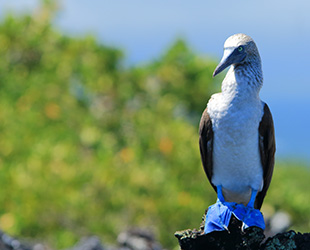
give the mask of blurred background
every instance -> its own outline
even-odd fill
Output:
[[[79,237],[95,233],[108,242],[113,242],[120,231],[132,226],[151,228],[166,248],[173,249],[178,245],[173,233],[177,230],[197,227],[204,210],[217,199],[201,167],[198,144],[198,125],[200,116],[212,94],[220,90],[220,84],[225,74],[212,79],[212,73],[222,55],[224,41],[232,34],[241,32],[250,35],[256,41],[263,61],[264,81],[261,97],[269,106],[274,117],[277,143],[277,162],[273,180],[262,210],[266,215],[283,210],[289,213],[292,219],[292,229],[304,232],[310,228],[309,180],[310,154],[310,86],[308,76],[310,27],[309,4],[306,0],[288,1],[233,2],[225,1],[210,3],[200,0],[190,2],[170,1],[98,1],[77,1],[1,0],[0,6],[0,228],[11,234],[45,242],[55,248],[64,248],[74,244]]]

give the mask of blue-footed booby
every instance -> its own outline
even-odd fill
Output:
[[[271,181],[274,166],[275,140],[274,128],[272,116],[267,104],[260,100],[259,93],[263,83],[263,76],[260,56],[256,45],[252,38],[244,34],[236,34],[231,36],[225,41],[223,57],[212,75],[215,76],[230,66],[225,78],[222,83],[222,92],[212,95],[201,118],[199,130],[199,141],[201,157],[205,172],[211,184],[217,193],[219,200],[223,202],[232,202],[243,205],[248,208],[260,209]]]

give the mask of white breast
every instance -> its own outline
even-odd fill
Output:
[[[251,188],[260,191],[263,185],[263,172],[260,159],[259,146],[259,134],[258,129],[263,113],[263,102],[258,97],[241,97],[233,93],[228,94],[220,93],[212,96],[208,104],[208,112],[211,119],[214,133],[213,156],[213,174],[212,181],[215,186],[222,185],[226,201],[228,200],[237,202],[234,197],[236,195],[247,196],[243,198],[248,200],[251,193]]]

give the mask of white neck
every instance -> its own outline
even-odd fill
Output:
[[[232,65],[227,73],[225,78],[222,83],[222,91],[223,95],[227,98],[227,101],[234,99],[255,99],[259,98],[259,93],[263,83],[263,79],[262,74],[261,67],[256,67],[252,70],[245,71],[243,65],[236,66]],[[249,64],[245,67],[249,68]]]

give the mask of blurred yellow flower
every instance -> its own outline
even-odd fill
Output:
[[[7,213],[3,214],[0,218],[0,221],[1,229],[5,231],[10,231],[10,229],[14,226],[15,222],[15,218],[13,214],[9,213]]]
[[[160,139],[159,145],[159,149],[163,154],[168,155],[172,152],[173,148],[173,143],[170,138],[166,137],[164,137]]]
[[[46,105],[44,111],[45,111],[45,115],[50,119],[55,120],[59,118],[61,110],[59,106],[55,103],[49,103],[47,104]]]
[[[125,148],[123,148],[120,152],[120,157],[124,163],[128,163],[133,160],[134,156],[134,153],[132,149],[127,147]]]

